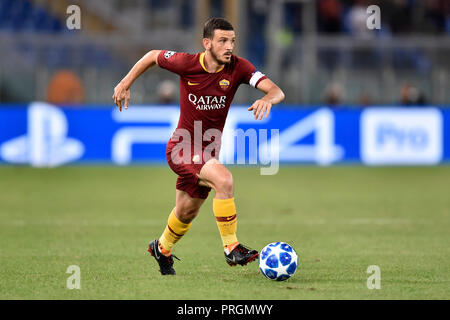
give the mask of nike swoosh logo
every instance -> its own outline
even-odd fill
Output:
[[[156,258],[159,259],[159,256],[158,249],[156,246],[154,249],[154,253]]]
[[[188,81],[188,85],[192,86],[197,85],[201,84],[200,83],[196,83]]]

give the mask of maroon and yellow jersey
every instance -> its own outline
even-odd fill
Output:
[[[187,129],[193,138],[194,134],[194,121],[201,121],[203,135],[206,130],[211,129],[217,129],[222,132],[231,102],[240,84],[244,83],[256,87],[260,81],[267,77],[260,72],[247,60],[233,55],[230,62],[222,67],[217,73],[209,73],[206,69],[204,63],[204,53],[191,54],[164,50],[158,56],[157,61],[158,65],[163,68],[180,75],[180,116],[177,128]]]

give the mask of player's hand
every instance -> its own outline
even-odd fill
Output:
[[[119,83],[114,89],[114,95],[113,93],[112,100],[113,98],[115,104],[119,107],[119,110],[121,113],[122,109],[122,101],[124,101],[124,105],[125,109],[128,109],[129,105],[130,97],[130,89],[125,87],[122,83]]]
[[[266,119],[267,118],[270,112],[272,105],[273,104],[263,99],[259,99],[254,102],[252,106],[248,108],[248,112],[253,110],[254,117],[255,115],[255,120],[262,120],[265,114]]]

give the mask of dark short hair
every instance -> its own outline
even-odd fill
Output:
[[[212,18],[205,22],[203,33],[203,38],[208,38],[212,39],[214,34],[214,30],[218,29],[221,30],[234,30],[232,24],[228,21],[226,19],[220,18]]]

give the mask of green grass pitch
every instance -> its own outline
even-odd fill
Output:
[[[376,168],[345,166],[323,168],[304,166],[281,167],[278,175],[260,176],[258,168],[230,167],[235,183],[235,196],[238,213],[238,238],[243,243],[260,251],[268,242],[285,241],[292,245],[300,256],[300,266],[293,278],[283,282],[270,281],[261,275],[256,262],[231,268],[225,262],[220,238],[212,211],[212,191],[187,235],[176,245],[174,252],[182,261],[175,261],[176,277],[162,277],[153,258],[146,251],[148,242],[161,234],[174,203],[176,177],[168,167],[67,167],[48,169],[0,166],[0,299],[318,299],[450,299],[450,167],[384,167]],[[79,265],[81,272],[81,289],[66,289],[68,265]],[[375,264],[381,269],[381,289],[367,289],[367,267]]]

